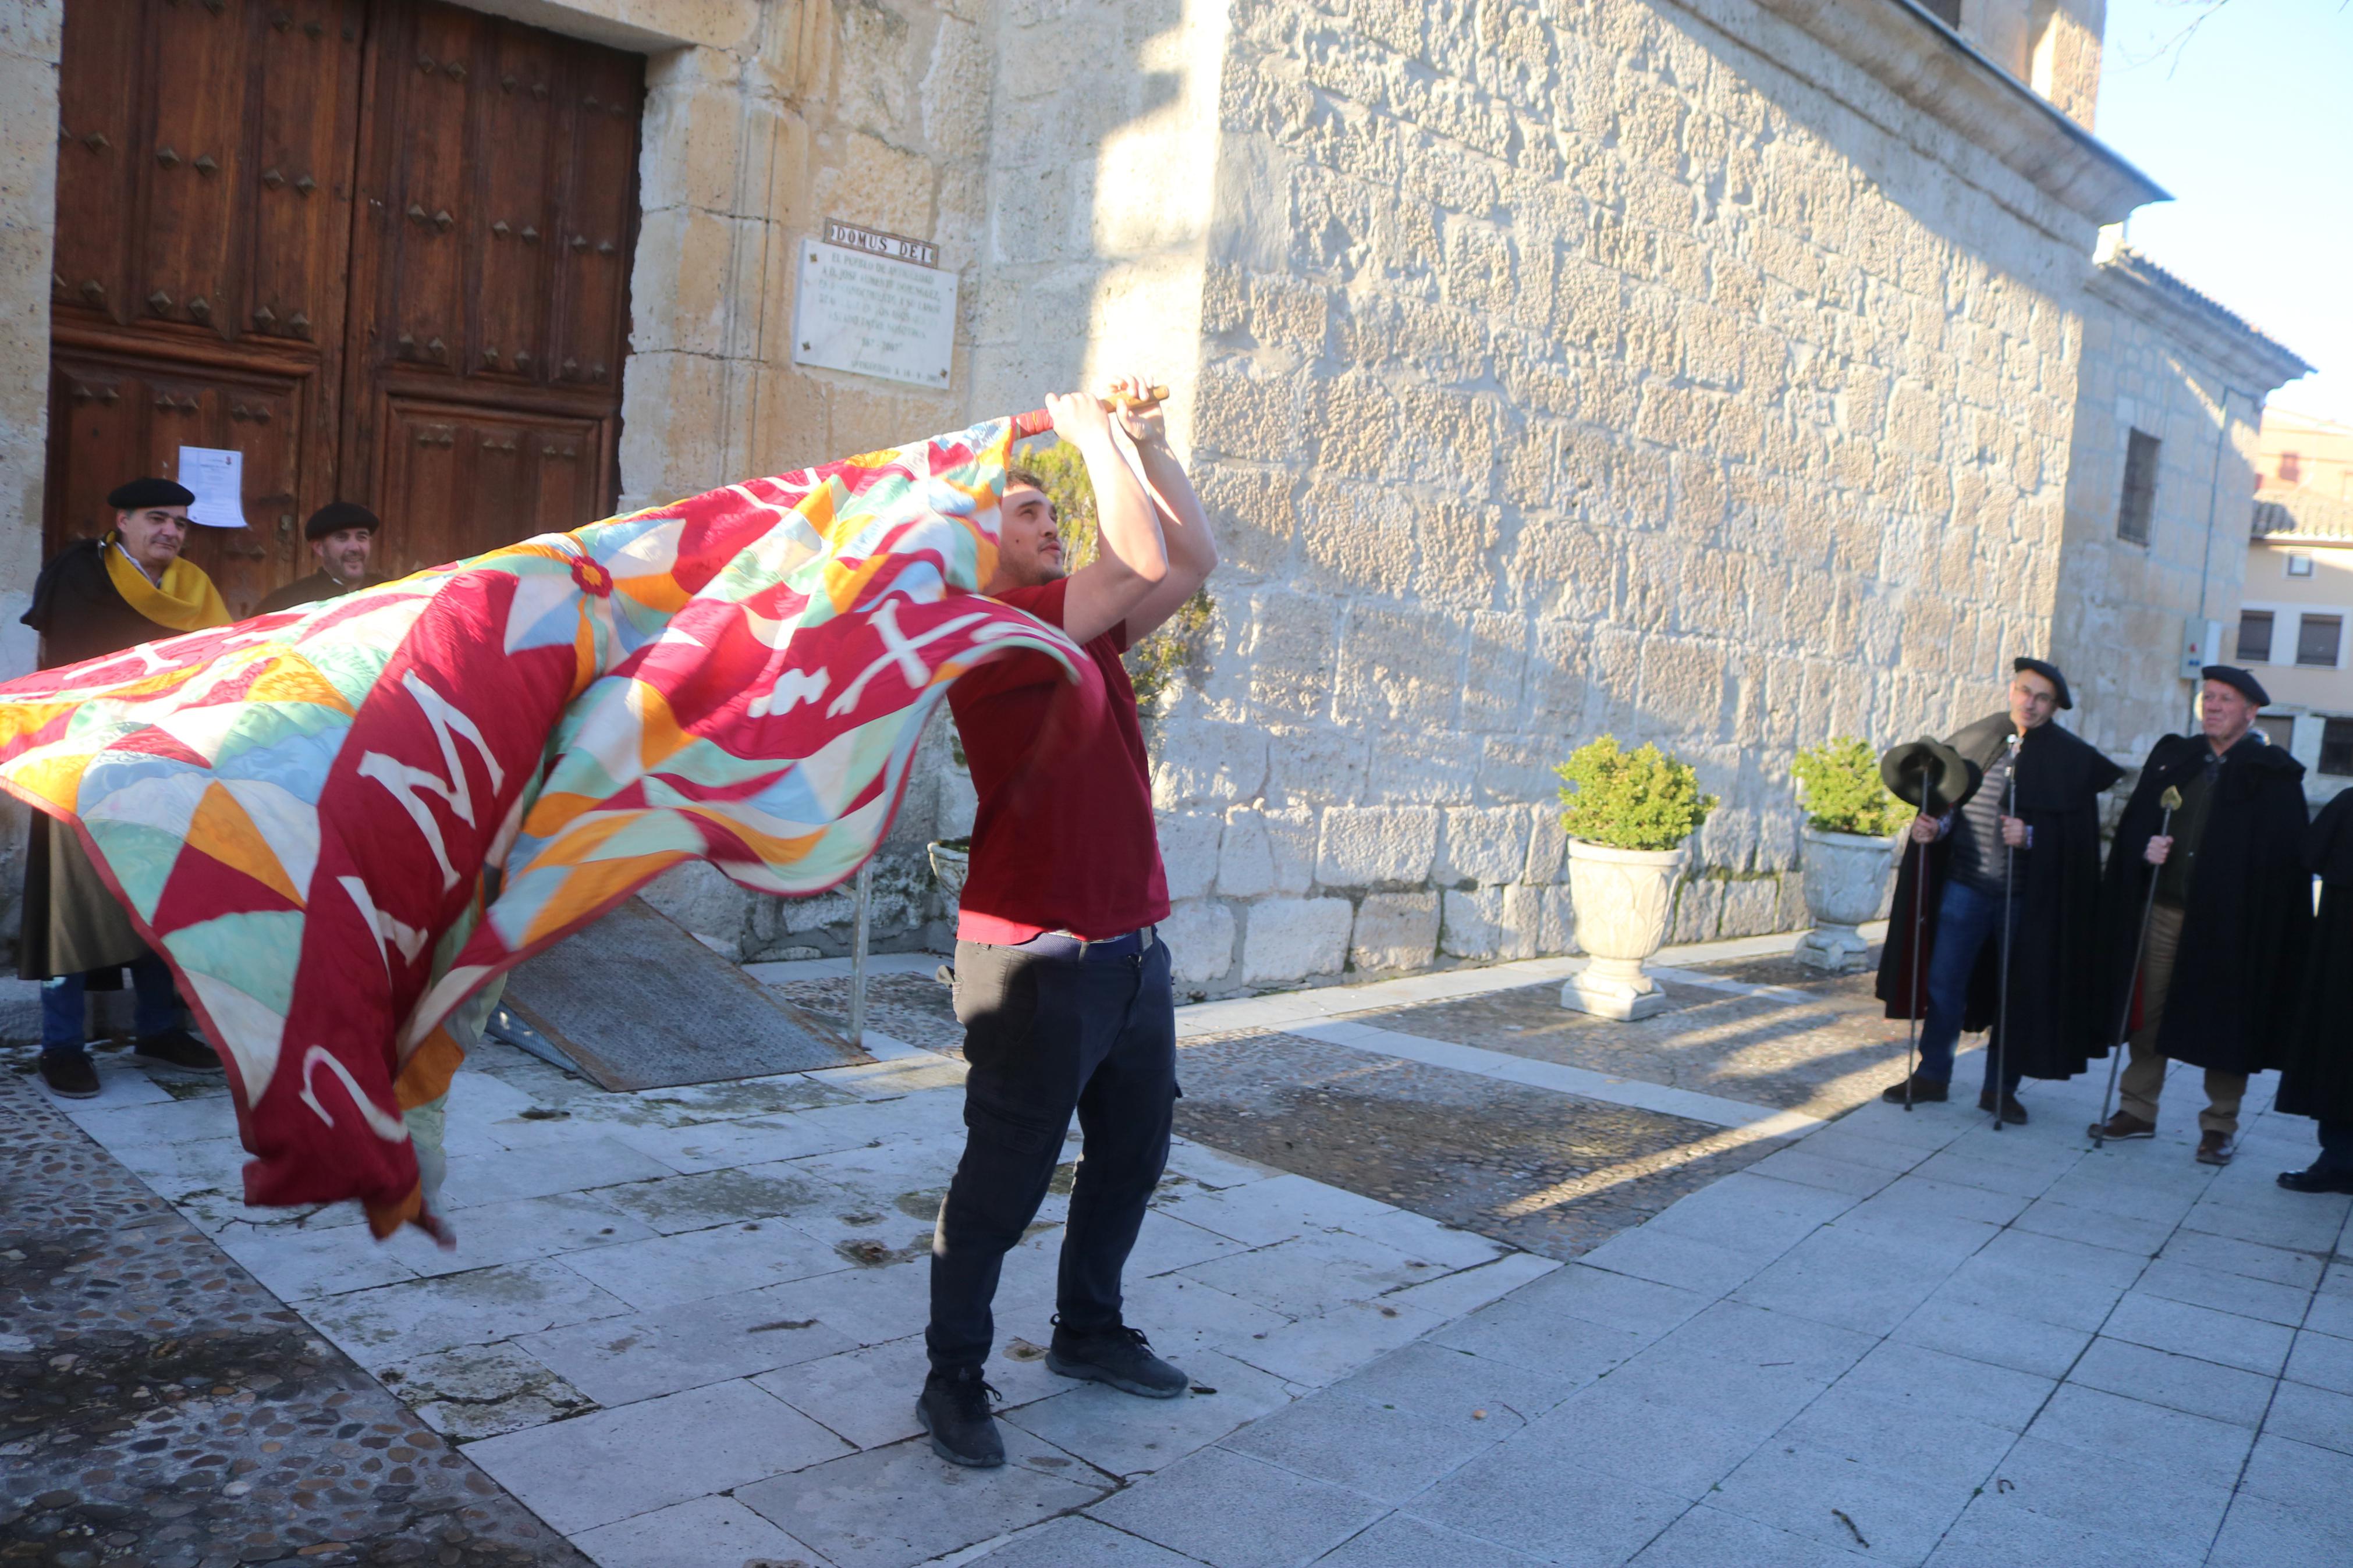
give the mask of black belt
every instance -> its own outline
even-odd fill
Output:
[[[1013,944],[1013,950],[1067,961],[1082,962],[1107,962],[1137,956],[1146,951],[1152,939],[1154,928],[1146,927],[1116,937],[1091,941],[1064,931],[1046,931],[1024,942]]]

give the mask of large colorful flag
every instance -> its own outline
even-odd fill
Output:
[[[957,674],[1000,650],[1036,648],[1073,667],[1078,652],[1057,630],[976,594],[991,572],[1014,421],[993,421],[962,433],[760,481],[521,543],[326,604],[166,640],[0,686],[0,786],[79,830],[96,864],[175,977],[227,1063],[246,1148],[248,1201],[276,1205],[363,1199],[380,1235],[421,1213],[417,1166],[402,1112],[441,1095],[463,1054],[443,1022],[490,979],[594,920],[665,868],[699,858],[761,892],[804,896],[839,884],[871,855],[896,810],[923,721]]]

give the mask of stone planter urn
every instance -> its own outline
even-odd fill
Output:
[[[1565,1007],[1612,1019],[1631,1021],[1652,1016],[1667,1007],[1667,998],[1642,966],[1663,944],[1672,910],[1674,883],[1685,858],[1686,845],[1666,851],[1632,850],[1607,847],[1571,837],[1567,844],[1575,937],[1590,960],[1585,968],[1564,984],[1560,1001]]]
[[[926,844],[927,857],[938,885],[950,904],[948,918],[953,925],[969,868],[969,852],[964,843],[938,840]]]
[[[1868,946],[1855,928],[1884,915],[1896,868],[1894,847],[1887,838],[1809,828],[1803,828],[1801,859],[1804,897],[1814,927],[1799,941],[1795,956],[1804,964],[1831,973],[1845,973],[1863,969]]]

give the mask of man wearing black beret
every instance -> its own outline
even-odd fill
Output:
[[[217,1056],[185,1029],[169,970],[144,944],[72,830],[44,815],[36,816],[26,856],[19,973],[43,982],[41,1077],[53,1091],[70,1098],[93,1098],[100,1089],[85,1047],[86,993],[92,981],[111,988],[128,966],[136,993],[136,1053],[143,1058],[183,1068],[219,1071]],[[132,647],[228,623],[227,609],[206,574],[182,557],[194,495],[182,485],[162,479],[142,479],[117,488],[106,500],[116,514],[113,528],[102,539],[77,541],[47,564],[36,583],[31,608],[21,619],[41,634],[44,669],[100,658]]]
[[[1909,839],[1926,847],[1905,855],[1876,988],[1891,1017],[1925,1017],[1917,1070],[1882,1097],[1896,1103],[1946,1100],[1960,1032],[1990,1029],[1979,1108],[2015,1124],[2028,1120],[2015,1091],[2022,1078],[2063,1079],[2081,1071],[2101,1047],[2097,990],[2087,983],[2098,906],[2099,851],[2098,795],[2120,779],[2122,771],[2094,747],[2051,721],[2057,711],[2072,708],[2072,694],[2059,668],[2042,659],[2020,658],[2006,692],[2006,709],[1968,725],[1948,739],[1969,774],[1954,810],[1915,817]],[[1925,963],[1916,970],[1911,947],[1915,899],[1923,915]],[[2002,985],[2005,924],[2010,946],[2006,1007]]]
[[[2204,667],[2199,736],[2165,736],[2152,750],[2114,837],[2105,874],[2101,960],[2110,1019],[2129,1016],[2129,1049],[2116,1112],[2093,1132],[2106,1141],[2152,1138],[2168,1061],[2204,1068],[2207,1100],[2196,1159],[2207,1164],[2227,1164],[2235,1152],[2239,1110],[2249,1075],[2275,1066],[2295,1004],[2301,960],[2312,919],[2311,881],[2300,854],[2308,815],[2301,783],[2304,766],[2253,729],[2256,713],[2269,698],[2253,675],[2232,666]],[[2168,826],[2160,798],[2168,788],[2179,793]],[[2148,908],[2145,950],[2141,939],[2143,908]],[[2127,995],[2137,953],[2137,984]]]
[[[375,512],[356,503],[337,500],[317,510],[307,521],[304,533],[318,570],[273,592],[262,600],[256,614],[268,614],[322,601],[377,585],[388,579],[369,571],[374,539],[381,525]]]

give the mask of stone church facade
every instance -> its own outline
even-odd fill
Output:
[[[2182,572],[2209,508],[2189,477],[2204,455],[2223,508],[2244,508],[2260,398],[2299,363],[2221,310],[2097,258],[2100,229],[2163,193],[2093,136],[2101,0],[479,0],[473,7],[646,59],[617,500],[635,506],[1035,405],[1044,391],[1150,366],[1176,389],[1171,416],[1222,536],[1212,622],[1151,727],[1179,983],[1201,994],[1564,951],[1573,942],[1552,767],[1595,734],[1661,742],[1721,796],[1676,901],[1679,941],[1787,930],[1802,923],[1790,754],[1836,734],[1890,742],[1974,717],[2019,652],[2101,668],[2079,727],[2122,752],[2179,721],[2179,635],[2190,586],[2225,620],[2237,598],[2242,514],[2195,585]],[[23,0],[0,25],[10,111],[0,210],[11,338],[0,350],[0,618],[13,624],[39,560],[56,180],[55,80],[62,16],[85,0]],[[961,285],[950,386],[922,391],[793,363],[794,256],[830,218],[930,242]],[[906,946],[944,932],[921,845],[969,825],[970,792],[937,725],[878,874],[878,940]],[[665,879],[655,900],[745,958],[840,951],[844,895],[777,905],[694,871]],[[2117,469],[2161,409],[2171,458],[2138,540],[2117,541]]]

